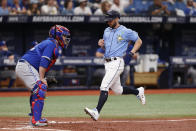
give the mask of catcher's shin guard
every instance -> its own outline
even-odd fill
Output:
[[[35,99],[34,103],[33,101],[32,104],[33,113],[32,122],[33,124],[37,122],[35,121],[39,121],[41,119],[42,111],[43,107],[42,109],[44,102],[44,100]]]
[[[43,108],[44,104],[45,95],[47,90],[47,86],[40,81],[39,80],[33,89],[33,93],[31,101],[32,101],[32,124],[34,124],[34,126],[37,122],[41,123],[43,122],[41,118]]]

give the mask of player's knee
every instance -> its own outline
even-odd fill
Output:
[[[36,98],[41,100],[45,99],[46,94],[47,90],[47,86],[40,81],[38,81],[35,85],[33,89],[34,98],[35,96]]]
[[[121,88],[117,89],[112,89],[115,94],[117,95],[121,95],[123,91],[123,89]]]

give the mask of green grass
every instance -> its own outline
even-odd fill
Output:
[[[135,96],[108,96],[108,100],[103,109],[101,115],[102,117],[123,118],[149,118],[172,117],[187,117],[196,116],[196,94],[157,94],[155,95],[146,95],[147,103],[144,107],[140,102],[139,102]],[[86,106],[90,108],[94,108],[97,104],[98,96],[51,96],[46,99],[43,115],[47,117],[87,117],[83,110]],[[28,97],[0,97],[0,116],[19,116],[26,117],[29,112],[29,105],[28,101],[29,101]]]

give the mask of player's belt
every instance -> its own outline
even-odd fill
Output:
[[[27,60],[21,59],[20,58],[19,62],[25,63],[26,61]]]
[[[115,60],[117,60],[117,58],[115,57],[111,57],[113,58],[105,58],[105,61],[108,62]]]

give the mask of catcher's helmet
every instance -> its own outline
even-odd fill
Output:
[[[54,27],[53,25],[49,31],[49,36],[52,37],[57,40],[59,45],[63,48],[68,46],[70,41],[70,32],[66,27],[59,25],[55,25]],[[63,40],[63,36],[67,37],[65,38],[67,39]]]

